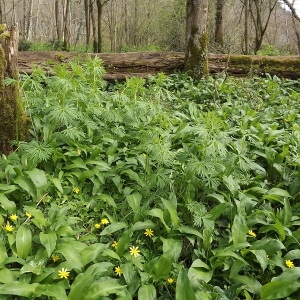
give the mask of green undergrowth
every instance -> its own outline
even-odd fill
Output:
[[[0,299],[53,299],[64,300],[141,299],[235,300],[299,299],[300,295],[300,216],[299,203],[300,181],[299,172],[300,132],[299,95],[300,85],[298,81],[282,80],[276,77],[238,79],[221,75],[197,82],[182,74],[167,76],[161,74],[146,81],[139,78],[128,78],[124,84],[108,85],[102,78],[104,70],[98,59],[79,64],[75,62],[54,67],[55,76],[49,77],[37,67],[30,76],[22,77],[21,83],[26,111],[31,120],[31,140],[17,144],[18,150],[0,159],[0,214],[1,231],[0,248]]]

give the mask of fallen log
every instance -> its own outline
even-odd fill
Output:
[[[127,77],[132,76],[146,77],[161,72],[168,74],[178,71],[183,70],[184,64],[184,52],[142,52],[120,53],[81,53],[48,51],[50,52],[19,52],[19,60],[18,64],[20,73],[25,72],[30,74],[33,65],[37,65],[41,67],[45,70],[50,71],[53,66],[58,63],[68,62],[76,57],[82,60],[88,56],[97,57],[103,60],[103,64],[107,72],[104,78],[110,81],[119,80],[123,80]],[[225,72],[230,75],[238,76],[257,75],[263,75],[267,73],[271,75],[276,75],[280,77],[295,79],[300,77],[300,56],[264,56],[242,55],[209,54],[209,66],[211,74]]]

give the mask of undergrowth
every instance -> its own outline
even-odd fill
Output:
[[[23,76],[21,82],[25,108],[31,120],[31,141],[16,143],[17,150],[9,155],[0,157],[0,222],[2,227],[0,245],[0,299],[98,299],[188,299],[214,300],[254,299],[300,299],[299,203],[300,182],[299,171],[300,132],[299,121],[299,82],[274,77],[237,79],[222,75],[197,82],[182,74],[167,76],[161,74],[146,81],[139,78],[127,78],[126,82],[110,87],[102,78],[104,71],[100,61],[91,59],[82,64],[75,62],[54,67],[55,76],[49,77],[37,67],[30,76]]]

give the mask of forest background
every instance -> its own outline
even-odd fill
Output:
[[[155,51],[185,51],[185,36],[186,0],[38,0],[0,0],[0,23],[5,23],[9,26],[15,23],[19,24],[21,36],[20,41],[20,50],[59,50],[93,52],[124,52],[148,50]],[[300,24],[296,17],[281,1],[275,0],[209,0],[209,20],[208,29],[210,37],[209,52],[218,53],[232,53],[278,55],[300,54]],[[290,1],[296,9],[299,1]]]

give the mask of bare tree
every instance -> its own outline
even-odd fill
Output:
[[[2,1],[0,0],[0,24],[4,23],[3,20],[3,16],[2,18],[3,14]]]
[[[195,79],[199,79],[203,77],[208,75],[208,55],[207,57],[208,39],[207,25],[208,17],[208,0],[187,0],[186,19],[186,41],[185,64],[185,70]]]
[[[216,4],[215,23],[215,33],[214,40],[215,38],[215,43],[221,46],[223,46],[224,41],[223,38],[223,10],[225,2],[225,0],[216,0]]]
[[[96,0],[97,8],[97,51],[95,51],[99,53],[102,52],[102,19],[103,7],[109,0]]]
[[[250,0],[249,10],[251,17],[252,18],[255,30],[255,46],[254,50],[256,54],[261,48],[262,44],[267,28],[269,24],[270,18],[278,2],[277,0],[252,0],[251,2]]]
[[[63,41],[62,50],[66,51],[70,51],[70,37],[69,30],[70,32],[69,26],[70,8],[70,0],[66,0],[65,5],[63,20],[63,25],[64,23],[63,30]]]
[[[90,7],[89,0],[84,0],[84,4],[85,20],[86,38],[86,50],[88,47],[90,42],[91,28],[90,11]]]

